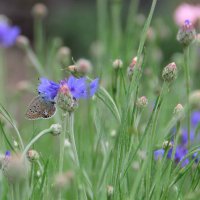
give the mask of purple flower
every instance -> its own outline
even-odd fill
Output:
[[[162,158],[165,152],[165,150],[163,149],[159,149],[155,151],[154,152],[154,159],[157,160]]]
[[[183,167],[187,165],[189,163],[189,159],[187,158],[185,159],[186,154],[187,156],[188,151],[184,146],[180,145],[176,147],[174,158],[174,161],[177,163],[181,162],[181,166]],[[167,156],[169,158],[173,157],[172,156],[173,149],[170,149]]]
[[[188,143],[188,130],[187,129],[183,129],[182,131],[181,138],[181,142],[183,145]],[[190,141],[193,142],[195,138],[195,134],[193,130],[191,130],[190,135]]]
[[[59,90],[59,84],[47,79],[48,78],[40,78],[40,83],[38,87],[38,92],[41,97],[48,101],[54,101],[55,97],[56,97]]]
[[[83,99],[91,97],[95,94],[98,88],[98,79],[93,80],[91,83],[88,83],[85,77],[83,78],[75,78],[74,76],[70,76],[68,80],[64,80],[60,82],[60,86],[62,86],[62,87],[66,85],[68,87],[71,94],[74,98],[79,99]]]
[[[90,83],[90,96],[93,96],[96,92],[98,88],[99,84],[99,79],[98,78],[94,80]]]
[[[191,123],[194,128],[196,128],[200,121],[200,111],[194,111],[191,116]]]
[[[5,21],[0,21],[0,46],[3,47],[9,47],[13,45],[14,45],[15,42],[17,37],[20,33],[20,31],[19,27],[15,26],[11,26]]]
[[[10,151],[6,151],[5,154],[5,156],[6,158],[11,156],[11,152]]]

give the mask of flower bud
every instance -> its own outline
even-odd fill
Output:
[[[78,74],[78,75],[83,76],[87,75],[88,74],[92,71],[92,65],[90,61],[86,59],[82,59],[84,58],[80,59],[76,62],[76,70]]]
[[[68,86],[64,85],[60,88],[60,89],[59,93],[58,91],[57,104],[63,111],[68,112],[73,112],[77,109],[78,105],[78,101],[74,98],[72,96],[68,90],[68,88],[64,88]]]
[[[69,63],[71,52],[70,48],[64,46],[60,48],[57,53],[57,58],[60,63],[66,66],[68,63],[69,65]]]
[[[169,64],[163,69],[162,76],[164,80],[164,81],[169,82],[171,82],[176,79],[177,75],[177,68],[175,63],[173,62]]]
[[[200,107],[200,90],[195,90],[197,91],[194,91],[190,94],[189,101],[192,107],[196,109],[199,109]]]
[[[123,63],[121,59],[117,59],[113,61],[113,68],[115,69],[119,69],[123,67]]]
[[[196,32],[195,29],[190,21],[191,20],[185,20],[185,21],[184,25],[180,28],[178,32],[177,37],[178,43],[179,41],[182,45],[187,46],[194,40],[196,36]]]
[[[113,193],[114,193],[114,189],[112,185],[108,185],[107,188],[107,199],[112,199]]]
[[[29,150],[27,153],[27,159],[28,157],[29,161],[34,162],[38,160],[39,160],[39,155],[37,151],[35,150]]]
[[[34,5],[32,9],[32,13],[34,17],[39,18],[43,18],[47,15],[48,11],[47,6],[42,3],[38,3]]]
[[[143,97],[140,97],[137,101],[136,105],[140,108],[143,108],[147,106],[148,104],[148,100],[145,96],[141,96]]]
[[[173,143],[170,141],[164,141],[162,147],[164,150],[168,149],[173,147]]]
[[[52,129],[52,133],[51,131],[52,135],[56,136],[60,134],[62,131],[62,126],[59,124],[52,124],[50,128]]]
[[[174,109],[174,114],[178,115],[177,114],[179,115],[180,113],[182,116],[184,109],[182,105],[183,104],[177,104],[177,105]]]
[[[28,161],[26,157],[21,154],[17,154],[11,155],[6,154],[4,160],[2,168],[4,176],[7,178],[10,183],[14,183],[23,181],[28,178],[28,174],[30,170],[29,162]]]
[[[19,35],[16,40],[16,45],[20,48],[24,50],[27,48],[28,48],[29,44],[29,40],[26,36],[22,35]]]
[[[135,56],[132,60],[132,61],[127,70],[127,74],[130,81],[131,80],[134,72],[136,69],[135,67],[138,61],[138,58],[136,57]],[[138,67],[136,68],[140,70],[141,69],[142,59],[141,59],[138,64],[137,66]]]
[[[69,187],[69,186],[71,183],[74,177],[74,173],[71,171],[69,171],[64,173],[58,174],[56,175],[54,181],[54,189],[59,190]]]

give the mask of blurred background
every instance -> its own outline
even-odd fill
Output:
[[[29,38],[32,44],[34,37],[34,25],[32,13],[33,6],[37,3],[44,3],[48,9],[48,15],[44,20],[45,30],[44,34],[47,44],[55,37],[62,38],[63,45],[68,46],[71,50],[71,54],[74,60],[76,60],[81,57],[92,59],[91,48],[95,41],[98,41],[98,30],[97,1],[93,0],[46,0],[42,1],[32,0],[0,0],[0,14],[5,15],[11,20],[12,24],[19,26],[21,29],[21,33]],[[155,54],[153,55],[155,62],[150,65],[160,66],[161,68],[171,60],[174,55],[174,52],[181,52],[181,47],[176,41],[176,34],[178,30],[178,27],[175,23],[173,17],[175,9],[181,4],[185,2],[194,4],[199,2],[199,0],[194,0],[186,1],[178,0],[164,1],[160,0],[157,5],[155,15],[152,22],[152,25],[155,29],[150,30],[149,33],[150,42],[147,46],[147,49],[154,46]],[[6,86],[10,94],[11,93],[15,92],[20,81],[27,80],[37,80],[38,78],[36,74],[33,78],[34,71],[30,71],[30,68],[27,67],[27,59],[24,52],[15,46],[14,47],[6,49],[6,61],[7,73]],[[136,0],[134,4],[138,6],[137,19],[132,20],[138,22],[139,28],[135,31],[132,39],[134,44],[133,50],[127,60],[128,63],[135,52],[136,54],[141,31],[146,17],[149,11],[152,0]],[[122,32],[124,31],[129,8],[131,0],[109,0],[108,10],[107,21],[111,21],[110,7],[114,3],[122,2],[121,22]],[[107,56],[106,61],[101,65],[107,64],[116,58],[114,53]],[[124,54],[115,54],[118,56],[125,59]],[[160,73],[160,71],[155,73]]]

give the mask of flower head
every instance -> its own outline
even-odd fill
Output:
[[[76,99],[81,99],[92,97],[96,92],[98,88],[98,84],[99,80],[97,79],[93,80],[91,83],[87,83],[86,79],[85,77],[81,78],[75,78],[74,76],[70,76],[68,80],[62,80],[60,83],[60,92],[70,92],[71,95]]]
[[[184,144],[188,144],[188,133],[187,129],[183,129],[182,132],[181,138],[181,142],[184,146]],[[191,131],[190,134],[190,141],[193,142],[195,138],[195,134],[194,131]]]
[[[185,167],[189,162],[189,159],[184,157],[187,155],[188,151],[185,146],[181,145],[178,146],[177,146],[175,150],[174,161],[177,163],[181,162],[181,167]],[[167,156],[169,158],[173,157],[172,156],[173,149],[170,149]]]
[[[17,37],[20,33],[20,31],[19,27],[15,26],[10,26],[7,21],[3,20],[1,20],[0,23],[0,46],[5,48],[8,47],[12,46],[15,42]]]
[[[198,127],[197,126],[200,122],[200,111],[194,111],[191,116],[191,123],[194,128]]]
[[[194,27],[191,21],[187,19],[186,19],[184,23],[179,30],[177,34],[177,38],[178,42],[185,46],[188,46],[196,37],[196,32]]]
[[[41,78],[40,81],[40,83],[38,87],[38,91],[39,95],[45,99],[45,100],[50,101],[54,101],[55,97],[56,97],[60,86],[59,84],[54,82],[54,81],[49,80],[46,78]]]

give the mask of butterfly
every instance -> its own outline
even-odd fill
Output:
[[[38,96],[33,99],[28,107],[28,108],[25,115],[27,119],[34,120],[42,118],[46,119],[52,117],[55,113],[56,111],[55,102],[45,100],[40,96]]]

